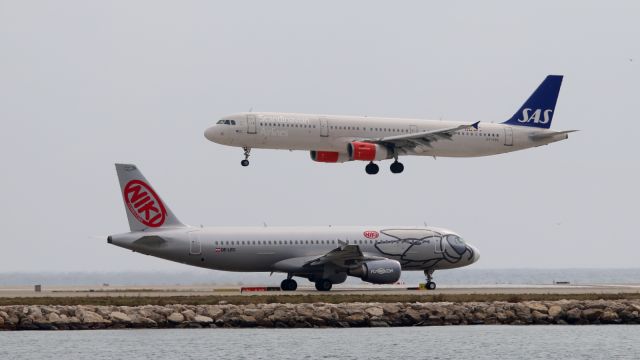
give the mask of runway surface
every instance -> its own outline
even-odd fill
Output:
[[[634,294],[640,293],[640,284],[627,285],[611,284],[583,285],[482,285],[465,286],[443,285],[434,290],[408,290],[406,286],[337,286],[328,293],[316,291],[313,287],[301,286],[295,292],[271,291],[243,291],[237,286],[126,286],[43,286],[40,292],[34,291],[34,286],[10,287],[0,287],[0,298],[23,297],[103,297],[107,296],[130,297],[145,297],[194,296],[236,296],[241,294],[246,296],[289,295],[339,294],[350,295],[370,294],[374,295],[410,295],[423,294],[427,295],[448,294],[617,294],[621,293]]]

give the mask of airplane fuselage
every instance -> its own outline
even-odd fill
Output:
[[[403,270],[433,270],[454,268],[469,265],[479,259],[479,252],[453,232],[441,228],[396,226],[378,227],[373,226],[361,227],[328,226],[324,227],[189,227],[133,232],[109,236],[110,243],[133,251],[199,267],[219,270],[249,272],[272,272],[299,273],[304,268],[304,264],[344,245],[357,245],[365,256],[386,258],[399,261]]]
[[[287,113],[256,113],[241,113],[225,116],[222,120],[233,120],[228,122],[216,124],[205,131],[206,138],[217,143],[230,146],[253,148],[336,152],[343,154],[337,162],[347,161],[347,149],[349,143],[393,136],[424,132],[455,127],[466,123],[451,121],[393,118],[303,114]],[[476,128],[469,128],[454,132],[450,139],[442,140],[416,147],[397,155],[418,155],[442,157],[472,157],[494,155],[539,146],[566,139],[569,135],[547,129],[480,122]],[[547,133],[551,136],[532,138],[534,134],[538,135]]]

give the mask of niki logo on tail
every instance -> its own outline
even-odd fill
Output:
[[[533,110],[530,108],[524,108],[522,111],[523,118],[516,121],[523,123],[527,123],[532,122],[538,124],[546,124],[550,122],[551,118],[552,109],[545,109],[543,113],[541,109],[534,110],[536,111],[531,114],[529,113]],[[541,114],[543,117],[541,120]]]
[[[123,192],[125,203],[129,210],[136,218],[140,222],[150,227],[158,227],[162,226],[166,218],[166,210],[159,197],[150,186],[140,180],[131,180],[125,185]]]

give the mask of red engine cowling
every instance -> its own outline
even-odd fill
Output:
[[[348,155],[344,153],[328,151],[315,151],[311,150],[310,155],[312,160],[318,162],[335,163],[348,161],[349,159]]]
[[[389,150],[385,147],[381,145],[377,144],[362,142],[353,142],[348,144],[348,151],[349,159],[351,160],[374,161],[387,159],[391,158],[391,154]]]

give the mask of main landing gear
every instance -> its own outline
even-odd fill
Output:
[[[251,148],[247,147],[243,147],[245,159],[241,161],[241,165],[246,168],[249,164],[249,160],[248,159],[250,155]]]
[[[288,278],[283,280],[281,283],[281,289],[284,291],[295,291],[297,288],[297,282],[294,280],[289,276],[288,277]]]
[[[397,174],[402,173],[404,169],[404,165],[396,160],[391,164],[390,169],[392,173]],[[365,170],[367,174],[374,175],[378,173],[379,171],[379,167],[376,163],[371,162],[370,163],[366,165]]]
[[[436,288],[436,284],[437,283],[433,282],[433,274],[434,270],[424,270],[424,273],[427,278],[426,288],[429,290],[435,290]]]
[[[330,280],[326,279],[320,279],[315,282],[315,288],[319,291],[327,291],[331,290],[332,286],[332,282]]]
[[[366,165],[365,170],[367,174],[373,175],[378,173],[379,171],[379,166],[376,164],[372,162],[370,162],[370,163]]]
[[[401,163],[397,161],[397,158],[390,166],[390,168],[391,172],[395,174],[402,173],[404,169],[404,165]]]

